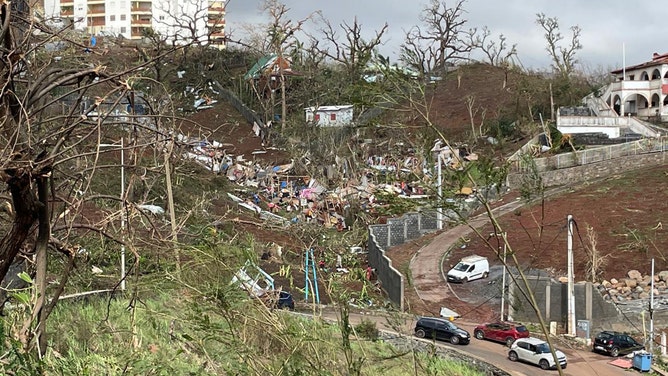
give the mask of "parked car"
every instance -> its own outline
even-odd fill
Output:
[[[598,333],[593,342],[593,352],[599,352],[606,353],[614,357],[645,349],[644,345],[638,342],[630,336],[624,333],[609,331],[603,331]]]
[[[427,317],[421,317],[416,323],[414,332],[417,337],[422,338],[428,338],[448,341],[455,345],[460,344],[464,345],[470,342],[470,333],[458,327],[453,323],[451,321],[439,318]]]
[[[486,257],[476,255],[472,255],[461,259],[453,268],[448,271],[447,276],[447,281],[450,282],[465,283],[476,279],[487,278],[489,274],[489,263]]]
[[[509,322],[494,322],[492,323],[481,324],[475,327],[474,332],[474,337],[480,340],[485,339],[498,342],[504,342],[509,348],[518,338],[526,338],[530,336],[529,330],[523,325],[519,323]]]
[[[529,337],[516,340],[512,345],[508,354],[508,358],[512,361],[522,361],[540,366],[544,370],[558,368],[552,354],[548,343],[538,338]],[[559,350],[555,349],[555,353],[563,370],[567,367],[567,358],[565,354]]]

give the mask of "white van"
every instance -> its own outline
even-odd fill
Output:
[[[486,257],[475,255],[462,258],[458,264],[448,271],[447,276],[447,282],[458,282],[463,283],[477,279],[483,278],[487,278],[489,274],[489,265],[488,260]]]

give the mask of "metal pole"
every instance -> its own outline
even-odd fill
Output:
[[[121,229],[122,239],[125,243],[125,187],[124,164],[124,141],[122,137],[120,142],[121,148],[121,190],[120,197],[122,205],[121,215]],[[126,287],[126,281],[125,258],[125,248],[124,244],[121,244],[121,291],[125,291]]]
[[[574,291],[574,287],[573,244],[573,226],[572,215],[568,215],[567,219],[568,231],[568,331],[569,335],[574,336],[576,335],[575,308]]]
[[[442,177],[441,158],[440,149],[437,155],[437,175],[438,195],[437,199],[438,199],[437,222],[438,222],[437,227],[439,230],[443,229],[442,196]]]
[[[506,293],[506,273],[507,269],[506,264],[506,253],[507,249],[506,244],[506,234],[504,231],[503,238],[504,242],[503,253],[503,265],[502,286],[501,303],[500,316],[500,320],[503,321],[504,319],[505,293]]]
[[[650,322],[650,333],[649,350],[650,354],[653,354],[654,334],[653,310],[654,306],[654,257],[651,260],[651,279],[650,302],[649,306]]]

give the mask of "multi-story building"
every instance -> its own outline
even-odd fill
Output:
[[[604,94],[603,98],[619,116],[631,115],[644,119],[654,119],[662,121],[668,121],[668,54],[661,54],[655,53],[650,61],[616,70],[611,72],[616,77],[616,81],[612,83]]]
[[[75,29],[84,30],[93,35],[121,35],[128,39],[140,39],[144,34],[144,30],[150,28],[159,33],[172,39],[174,43],[180,44],[195,41],[220,48],[225,48],[225,0],[44,0],[44,9],[46,18],[56,18],[67,19],[73,23]]]

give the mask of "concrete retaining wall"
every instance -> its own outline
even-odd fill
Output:
[[[588,320],[590,324],[590,336],[602,330],[614,330],[626,332],[636,332],[642,325],[640,311],[633,312],[629,310],[623,311],[620,307],[610,300],[606,300],[591,282],[581,282],[574,285],[575,315],[576,320]],[[533,291],[538,307],[546,323],[555,321],[562,330],[566,331],[568,318],[567,285],[548,277],[526,276]],[[537,323],[539,320],[523,292],[525,289],[521,282],[519,286],[513,283],[509,285],[510,296],[509,300],[510,306],[509,315],[512,320]]]
[[[426,233],[437,230],[436,211],[408,213],[401,217],[388,219],[387,224],[369,226],[369,237],[367,247],[369,265],[375,269],[376,276],[382,287],[387,293],[390,300],[403,311],[404,307],[404,279],[403,274],[393,267],[391,261],[385,254],[385,250],[404,243],[409,240],[418,238]]]
[[[595,163],[560,169],[541,172],[540,175],[543,181],[545,187],[574,184],[609,176],[616,174],[641,168],[664,164],[668,162],[668,153],[664,152],[658,152],[649,154],[632,155],[616,159],[602,161]],[[508,185],[514,189],[521,187],[524,175],[520,173],[513,173],[508,175]]]

